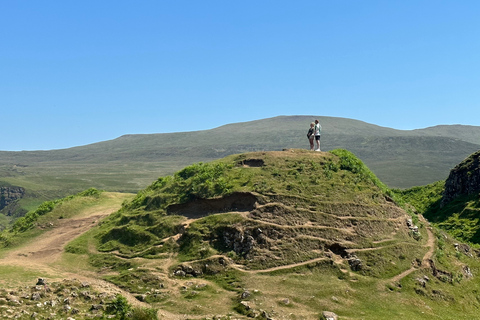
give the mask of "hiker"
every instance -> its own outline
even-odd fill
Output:
[[[321,130],[321,126],[319,122],[319,120],[315,120],[314,128],[314,132],[315,140],[317,148],[316,147],[315,151],[321,151],[320,148],[320,144]]]
[[[307,136],[308,139],[310,144],[310,151],[313,151],[314,149],[314,130],[315,132],[314,126],[315,128],[315,124],[316,123],[312,122],[308,131]]]

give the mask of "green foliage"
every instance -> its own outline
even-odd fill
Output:
[[[106,277],[107,280],[115,284],[119,287],[131,293],[136,294],[140,294],[149,293],[155,289],[160,288],[163,284],[157,275],[152,274],[151,270],[142,269],[138,268],[139,269],[133,269],[123,270],[117,275],[111,275]]]
[[[53,201],[48,201],[41,204],[36,210],[32,212],[28,212],[24,217],[18,219],[14,224],[11,229],[12,233],[24,232],[34,227],[35,223],[38,219],[38,217],[44,215],[49,212],[50,212],[54,209],[56,205],[64,201],[63,199]]]
[[[244,219],[241,215],[235,214],[217,214],[202,218],[192,223],[179,240],[179,259],[185,261],[197,259],[204,259],[214,254],[218,250],[226,251],[231,249],[225,248],[221,239],[222,231],[226,228],[243,221]]]
[[[443,207],[436,206],[432,208],[425,213],[425,217],[427,218],[437,226],[447,232],[454,237],[462,241],[477,245],[480,245],[480,200],[477,195],[473,195],[469,196],[460,196]]]
[[[145,207],[149,210],[155,210],[159,209],[163,210],[169,205],[173,203],[184,203],[190,200],[200,198],[208,198],[227,194],[232,191],[233,186],[225,176],[225,172],[234,166],[223,162],[213,162],[211,163],[198,163],[189,166],[171,176],[160,178],[143,191],[139,192],[135,199],[124,207],[127,209],[132,209]]]
[[[423,214],[428,214],[428,212],[438,209],[438,206],[443,194],[444,189],[445,181],[439,181],[434,183],[423,186],[419,186],[403,190],[399,189],[394,189],[392,190],[397,196],[398,203],[404,206],[408,204],[414,207],[416,212]]]
[[[157,310],[156,310],[152,308],[140,308],[136,307],[138,308],[133,308],[130,313],[129,319],[134,320],[158,320]]]
[[[244,283],[242,279],[242,274],[238,270],[232,269],[228,269],[228,271],[211,275],[207,275],[204,277],[208,280],[212,281],[224,289],[228,291],[236,292],[240,292],[244,286]]]
[[[115,299],[107,304],[107,306],[106,311],[110,314],[116,315],[116,319],[123,320],[127,320],[129,317],[129,312],[131,311],[132,307],[128,302],[126,298],[121,295],[117,295]]]
[[[339,166],[341,170],[346,170],[356,174],[361,181],[371,182],[385,192],[388,190],[387,186],[378,179],[364,163],[351,152],[343,149],[336,149],[329,152],[340,158]]]
[[[88,262],[93,266],[101,270],[104,269],[110,269],[119,271],[122,270],[126,270],[134,267],[133,261],[129,260],[121,259],[113,255],[109,254],[90,254],[88,258]]]
[[[81,192],[76,195],[78,197],[97,197],[103,192],[95,188],[90,188],[86,190]]]
[[[12,227],[3,231],[0,235],[0,241],[3,246],[7,246],[11,244],[12,239],[18,234],[23,233],[34,228],[39,218],[53,211],[57,207],[61,204],[66,203],[74,199],[86,197],[98,197],[100,194],[102,192],[94,188],[89,189],[74,195],[68,196],[64,198],[56,200],[44,202],[40,205],[34,210],[29,212],[23,217],[16,220]]]
[[[150,212],[146,212],[135,214],[124,209],[104,221],[100,227],[95,237],[98,241],[98,251],[107,252],[117,250],[123,254],[131,257],[138,256],[149,258],[154,258],[159,253],[175,250],[176,246],[169,241],[164,242],[160,247],[159,243],[164,239],[176,235],[182,230],[182,226],[186,218],[182,216],[174,215],[160,215]]]

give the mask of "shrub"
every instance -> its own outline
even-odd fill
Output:
[[[132,308],[130,304],[128,302],[126,298],[120,295],[117,295],[115,299],[107,304],[107,312],[111,314],[115,314],[120,320],[126,320],[129,314],[129,312]]]
[[[147,308],[135,308],[131,311],[129,319],[138,320],[158,320],[157,312],[155,309]]]

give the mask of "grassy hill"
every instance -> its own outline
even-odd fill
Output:
[[[421,209],[422,199],[439,188],[392,191],[375,176],[362,161],[349,152],[341,149],[321,153],[289,148],[284,151],[254,152],[231,155],[215,161],[190,165],[170,176],[159,178],[132,199],[124,202],[121,209],[66,245],[61,259],[52,264],[65,275],[96,276],[105,290],[107,282],[133,303],[158,310],[158,315],[166,319],[319,319],[324,311],[334,312],[342,319],[476,319],[479,306],[478,293],[480,263],[473,247],[462,244],[461,250],[456,249],[457,240],[432,227],[413,211]],[[92,313],[85,306],[90,304],[79,298],[74,300],[79,311],[74,317],[81,319]],[[55,208],[43,218],[54,224],[60,220]],[[36,268],[36,276],[52,277],[52,269]],[[66,317],[69,312],[57,311]],[[25,275],[32,273],[22,269]]]
[[[137,192],[159,177],[170,174],[192,163],[217,159],[233,154],[256,151],[277,151],[286,148],[307,148],[306,130],[313,119],[318,118],[322,125],[322,150],[341,148],[350,150],[366,163],[376,175],[390,187],[406,188],[445,179],[450,169],[470,154],[480,149],[480,127],[466,126],[440,126],[417,130],[405,131],[382,127],[355,120],[341,118],[309,116],[282,116],[273,118],[241,123],[235,123],[204,131],[161,134],[126,135],[113,140],[68,149],[44,151],[0,152],[0,184],[24,187],[27,195],[20,202],[20,207],[29,210],[43,202],[79,192],[91,187],[116,192]]]
[[[480,211],[480,152],[476,152],[471,155],[452,169],[447,179],[433,184],[401,191],[398,191],[403,199],[415,207],[417,211],[423,213],[426,218],[438,227],[446,231],[453,236],[461,241],[467,242],[476,246],[480,245],[480,223],[478,218]]]

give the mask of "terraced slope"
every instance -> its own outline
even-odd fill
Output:
[[[160,178],[130,201],[124,202],[121,208],[78,237],[76,232],[69,235],[73,240],[66,244],[62,221],[65,210],[42,216],[57,226],[38,239],[38,255],[27,246],[26,255],[10,260],[15,263],[39,256],[35,261],[36,277],[52,278],[52,269],[58,275],[82,278],[88,277],[93,289],[121,293],[137,306],[155,308],[160,319],[319,319],[323,312],[334,312],[342,319],[472,319],[477,316],[480,263],[475,249],[431,228],[421,216],[410,215],[394,203],[397,196],[380,182],[360,160],[346,150],[335,150],[329,153],[298,150],[287,150],[279,152],[258,152],[235,155],[210,163],[200,163],[186,167],[172,176]],[[102,316],[102,309],[91,311],[87,300],[76,299],[78,313],[56,307],[60,315],[83,319],[95,315]],[[63,254],[45,251],[43,244],[62,235]],[[30,310],[37,310],[37,316],[48,314],[50,306],[43,310],[28,300]],[[91,209],[89,217],[107,211]],[[20,250],[10,251],[9,257],[15,256]],[[11,266],[8,259],[2,267]]]
[[[173,313],[180,303],[182,311],[190,317],[218,314],[251,314],[238,305],[237,294],[242,294],[248,282],[263,275],[294,274],[304,268],[344,278],[369,277],[384,281],[384,285],[399,281],[423,265],[428,269],[427,261],[433,253],[433,235],[428,233],[423,222],[417,231],[410,221],[411,217],[390,198],[388,189],[368,170],[360,160],[345,150],[322,153],[299,150],[288,150],[276,152],[258,152],[236,155],[210,163],[189,166],[172,176],[160,178],[90,234],[90,245],[84,245],[85,238],[72,243],[67,250],[88,255],[93,264],[102,260],[103,265],[99,272],[105,272],[105,278],[161,309]],[[298,302],[301,306],[294,309],[306,319],[313,318],[321,309]],[[154,295],[148,290],[154,278],[160,279],[165,290]],[[281,315],[288,311],[289,305],[279,305],[267,313]],[[264,278],[254,285],[268,291]],[[263,298],[269,300],[282,292],[271,292]],[[98,246],[95,251],[84,251],[94,243]],[[198,287],[209,288],[206,292],[194,289]],[[139,289],[137,282],[149,284]],[[193,298],[197,304],[193,306],[187,302]],[[420,262],[412,269],[412,261]],[[179,286],[181,294],[175,293]]]

